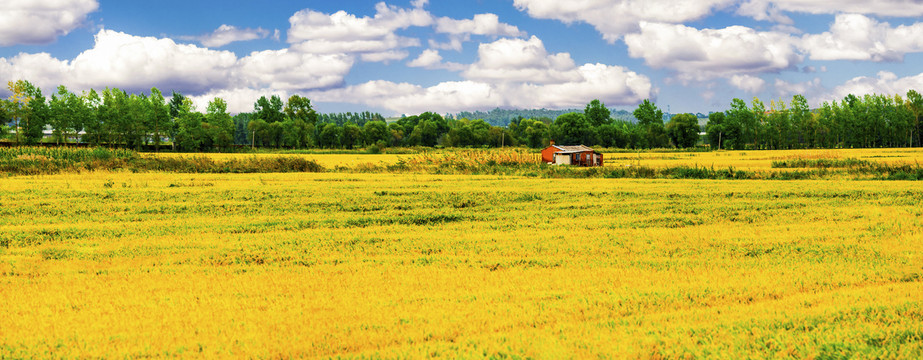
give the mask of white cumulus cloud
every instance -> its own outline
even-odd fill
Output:
[[[88,14],[96,11],[99,7],[97,0],[5,0],[0,3],[0,46],[9,46],[17,44],[46,44],[52,42],[59,37],[67,34],[84,23]]]
[[[203,46],[213,48],[219,48],[234,42],[254,40],[268,38],[270,31],[260,28],[253,29],[249,28],[242,29],[229,25],[222,25],[212,33],[197,38]]]
[[[721,9],[733,4],[735,0],[711,0],[689,1],[657,0],[576,0],[570,1],[548,0],[514,0],[514,5],[522,11],[526,11],[532,17],[542,19],[555,19],[566,23],[583,22],[594,26],[603,36],[607,41],[614,42],[626,34],[638,31],[640,22],[653,22],[677,24],[700,19],[710,15],[715,9]]]
[[[488,84],[468,81],[450,82],[444,82],[431,87],[425,87],[408,83],[398,83],[387,81],[377,80],[340,89],[311,94],[313,98],[323,101],[359,103],[388,109],[403,114],[417,114],[429,111],[457,112],[469,109],[474,109],[501,105],[503,101],[501,94],[496,92],[494,88]]]
[[[779,79],[775,80],[773,91],[776,97],[787,102],[787,99],[791,99],[795,95],[804,95],[810,101],[812,101],[811,106],[818,106],[822,101],[821,99],[827,97],[829,92],[823,85],[820,78],[814,78],[814,79],[802,82],[789,82]]]
[[[656,93],[648,77],[629,70],[623,67],[602,64],[586,64],[578,68],[578,72],[581,76],[579,80],[570,82],[542,85],[530,83],[522,84],[519,89],[513,88],[504,93],[511,97],[509,104],[514,107],[523,108],[545,107],[550,108],[564,108],[581,107],[585,105],[589,99],[598,99],[610,106],[629,105],[635,105],[643,100],[655,97]]]
[[[752,94],[760,92],[764,88],[766,81],[758,77],[750,75],[732,75],[728,80],[731,85],[739,89],[743,90]]]
[[[286,49],[280,50],[270,50],[252,53],[248,56],[240,59],[236,72],[240,80],[238,84],[243,83],[251,87],[265,87],[283,90],[292,90],[334,87],[342,85],[344,76],[351,70],[354,61],[352,57],[340,54],[314,54],[300,53]]]
[[[515,39],[501,39],[491,43],[484,43],[479,46],[479,60],[463,73],[464,77],[470,80],[477,80],[489,82],[511,82],[558,83],[578,81],[582,78],[570,54],[566,53],[549,54],[539,38],[532,36],[529,40]]]
[[[455,112],[476,109],[488,109],[497,107],[520,108],[559,108],[582,107],[590,99],[597,98],[611,106],[636,104],[655,95],[649,78],[621,67],[601,64],[587,64],[577,69],[582,78],[572,82],[553,84],[515,83],[490,83],[479,81],[461,81],[443,82],[430,87],[379,80],[333,90],[313,92],[309,96],[320,101],[360,103],[387,109],[403,114],[417,114],[428,111]]]
[[[323,101],[360,103],[388,109],[398,113],[413,114],[429,111],[450,112],[498,107],[529,108],[543,107],[552,108],[565,108],[585,105],[588,99],[599,99],[610,105],[633,105],[656,94],[649,78],[620,66],[600,64],[587,64],[577,67],[568,53],[549,54],[540,39],[533,37],[529,40],[515,39],[501,39],[494,42],[481,45],[477,62],[471,65],[462,75],[467,81],[446,81],[430,87],[386,81],[372,81],[344,88],[313,92],[311,96]],[[447,65],[436,50],[427,50],[407,65],[428,68],[443,68]]]
[[[777,72],[794,68],[803,61],[803,56],[798,50],[799,39],[783,33],[771,32],[759,32],[751,28],[736,26],[719,29],[707,29],[701,30],[683,25],[652,23],[641,23],[641,33],[627,35],[624,40],[628,46],[630,57],[643,58],[650,67],[671,69],[677,72],[682,80],[704,80],[717,77]]]
[[[328,14],[307,9],[299,11],[290,18],[291,27],[288,32],[288,42],[292,43],[293,48],[303,52],[331,54],[335,53],[361,55],[372,54],[365,57],[365,61],[376,61],[399,60],[396,54],[404,54],[399,49],[420,46],[419,39],[400,36],[395,33],[398,29],[405,29],[412,26],[431,26],[435,19],[426,11],[420,8],[402,9],[380,3],[376,6],[377,14],[373,17],[358,17],[344,11]]]
[[[396,54],[407,54],[400,49],[421,46],[421,39],[399,35],[398,31],[414,27],[432,27],[438,34],[448,34],[449,41],[441,43],[433,39],[429,40],[431,48],[461,50],[463,42],[471,41],[471,35],[490,36],[521,36],[525,34],[515,26],[500,22],[498,15],[488,13],[475,15],[472,19],[455,19],[447,17],[436,17],[424,9],[426,1],[413,2],[413,8],[405,9],[381,3],[376,4],[376,15],[361,17],[342,11],[328,14],[308,9],[299,11],[290,18],[291,27],[288,33],[288,40],[294,48],[302,52],[325,53],[341,53],[361,55],[364,61],[387,61],[403,59]]]
[[[501,36],[509,36],[516,37],[525,35],[525,33],[519,30],[518,27],[500,22],[499,17],[495,14],[485,13],[487,14],[477,14],[471,19],[463,19],[459,20],[446,17],[442,17],[436,20],[436,32],[442,33],[455,34],[490,35]]]
[[[422,52],[420,56],[413,60],[407,63],[407,66],[429,69],[443,69],[453,71],[459,71],[464,69],[466,65],[450,62],[444,62],[442,57],[437,50],[429,49]]]
[[[875,61],[902,61],[905,54],[923,51],[923,22],[908,26],[891,27],[887,22],[882,23],[863,15],[853,14],[842,14],[837,16],[829,31],[821,34],[804,36],[802,47],[810,56],[814,60],[852,60]]]
[[[923,2],[912,0],[878,0],[874,1],[860,0],[841,0],[834,2],[819,0],[749,0],[740,5],[738,13],[746,16],[750,16],[757,20],[790,21],[782,12],[791,12],[815,14],[828,14],[849,13],[896,17],[914,17],[923,16]]]
[[[169,39],[159,39],[151,37],[138,37],[110,30],[101,30],[95,36],[95,47],[79,54],[72,60],[60,60],[45,54],[21,54],[10,59],[0,59],[0,77],[12,79],[27,79],[44,88],[52,88],[60,84],[79,89],[110,87],[115,87],[131,90],[143,90],[155,86],[167,89],[180,89],[194,92],[227,85],[231,73],[237,62],[236,56],[230,52],[211,50],[190,45],[180,45]]]
[[[133,92],[145,92],[155,86],[166,92],[174,90],[190,95],[212,94],[232,90],[236,94],[246,89],[271,89],[275,91],[288,92],[328,88],[342,86],[344,77],[353,66],[353,57],[341,54],[304,54],[287,49],[255,52],[241,59],[229,51],[218,51],[191,45],[176,44],[173,40],[134,36],[110,30],[101,30],[95,37],[95,46],[70,60],[55,59],[48,54],[23,54],[10,58],[0,58],[0,79],[26,79],[44,89],[51,89],[62,84],[76,90],[110,87],[119,88]],[[246,100],[236,96],[245,103],[235,103],[233,98],[227,99],[231,108],[242,108],[251,105],[255,98]]]
[[[903,96],[910,90],[923,91],[923,73],[916,75],[904,77],[899,77],[894,73],[885,71],[881,71],[874,77],[863,76],[854,78],[837,87],[832,90],[827,100],[840,100],[850,94],[861,96],[867,94],[877,94],[892,95],[899,94]]]

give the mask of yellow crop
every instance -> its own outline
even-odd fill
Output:
[[[751,151],[671,152],[636,152],[604,153],[605,167],[643,166],[654,167],[696,166],[723,169],[730,167],[742,170],[769,170],[773,161],[799,159],[855,159],[890,164],[923,164],[923,150],[916,148],[894,148],[892,149],[838,149]],[[454,149],[436,150],[420,154],[305,154],[301,155],[287,154],[283,156],[299,156],[316,161],[326,168],[354,168],[369,164],[376,165],[392,165],[402,161],[414,165],[424,165],[428,163],[449,161],[467,163],[484,163],[492,160],[498,163],[524,163],[541,161],[537,150],[506,148],[508,149],[476,150]],[[271,154],[210,154],[209,156],[217,160],[242,159],[256,157],[276,157],[281,155]],[[147,154],[143,156],[178,157],[187,157],[193,155],[172,153]]]
[[[923,347],[923,183],[899,181],[793,181],[546,179],[494,176],[334,173],[243,174],[89,173],[0,178],[0,358],[128,358],[151,357],[216,358],[366,357],[371,358],[597,358],[921,358]],[[641,153],[642,162],[693,161],[704,167],[727,156],[739,168],[767,166],[773,157],[806,156],[820,151],[691,153],[685,161],[657,157],[687,157],[684,153]],[[912,163],[920,155],[899,150],[838,150],[817,156],[872,159],[875,155]],[[303,155],[334,164],[342,155]],[[393,155],[370,156],[369,162],[391,161]],[[606,154],[616,167],[617,157],[639,154]]]
[[[725,168],[731,167],[743,170],[767,170],[771,167],[772,161],[800,159],[857,159],[889,164],[923,164],[923,150],[916,148],[896,148],[892,149],[824,149],[802,150],[746,151],[679,152],[668,152],[662,153],[650,152],[628,153],[604,153],[606,165],[611,166],[623,166],[637,164],[653,167],[690,166]]]

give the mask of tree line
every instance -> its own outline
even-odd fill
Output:
[[[11,96],[0,103],[0,139],[8,138],[18,144],[31,145],[46,141],[44,131],[48,126],[52,129],[50,141],[58,144],[81,143],[99,146],[134,148],[151,147],[158,149],[168,146],[178,151],[207,151],[227,149],[234,145],[247,145],[269,147],[304,148],[318,146],[351,146],[361,143],[350,139],[365,139],[364,133],[356,134],[355,128],[357,123],[373,129],[385,125],[383,115],[369,112],[332,114],[317,114],[308,98],[292,95],[285,104],[278,96],[262,97],[255,102],[253,112],[232,116],[228,113],[226,100],[215,98],[208,102],[205,113],[195,111],[193,101],[182,93],[172,92],[169,101],[158,88],[152,88],[148,94],[132,94],[116,88],[107,88],[98,92],[94,89],[76,95],[62,85],[47,99],[41,89],[24,80],[9,81],[8,86]]]
[[[795,95],[788,104],[781,100],[771,102],[769,108],[756,97],[749,104],[740,99],[733,99],[727,111],[710,114],[706,129],[709,143],[713,148],[734,149],[868,148],[881,147],[914,147],[922,145],[920,117],[923,113],[923,97],[916,90],[909,90],[905,97],[871,94],[860,97],[850,94],[840,101],[824,102],[818,109],[810,109],[805,96]]]
[[[599,100],[590,101],[582,112],[574,111],[557,116],[532,118],[516,117],[506,126],[495,126],[482,119],[452,118],[429,112],[388,122],[379,114],[370,112],[317,114],[308,98],[294,94],[285,101],[278,96],[261,97],[254,102],[254,111],[230,116],[224,99],[214,98],[207,104],[205,113],[196,111],[190,98],[173,91],[169,100],[155,87],[147,94],[133,94],[117,89],[91,90],[78,95],[60,85],[48,100],[39,88],[24,80],[7,83],[12,95],[0,105],[0,119],[11,119],[11,126],[1,125],[0,135],[20,144],[35,144],[43,140],[45,126],[52,128],[51,141],[61,144],[80,142],[98,146],[159,149],[168,147],[180,151],[210,151],[227,149],[233,145],[278,148],[376,148],[407,146],[483,147],[522,146],[537,148],[546,146],[552,140],[561,145],[580,144],[614,148],[642,148],[693,147],[700,143],[698,116],[690,113],[667,116],[651,101],[645,100],[631,113],[635,121],[627,120],[623,113],[616,116]],[[705,141],[711,148],[732,149],[769,149],[920,146],[923,141],[920,118],[923,113],[923,96],[911,89],[906,97],[878,95],[848,96],[841,101],[824,103],[820,108],[810,109],[804,96],[796,94],[788,104],[781,100],[771,102],[769,107],[755,97],[749,105],[741,99],[733,99],[727,111],[709,113]]]

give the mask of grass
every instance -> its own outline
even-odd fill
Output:
[[[17,175],[33,175],[95,171],[110,171],[123,170],[135,172],[144,171],[152,171],[186,173],[259,173],[282,172],[317,172],[324,171],[323,167],[315,161],[301,157],[293,156],[251,157],[222,160],[204,154],[172,156],[146,156],[129,150],[98,148],[65,148],[21,147],[17,148],[0,148],[0,172]]]
[[[292,172],[386,173],[446,174],[465,175],[499,175],[550,178],[603,178],[753,180],[847,179],[906,180],[923,180],[923,168],[917,163],[865,160],[853,158],[840,158],[836,152],[828,151],[818,154],[804,153],[771,159],[771,169],[749,166],[744,162],[744,168],[705,166],[689,161],[658,166],[640,157],[625,164],[625,158],[609,159],[609,166],[590,168],[545,165],[541,163],[538,154],[524,149],[486,150],[470,150],[460,149],[438,150],[411,155],[346,155],[342,154],[296,155],[265,154],[259,155],[219,154],[142,154],[126,150],[66,148],[0,148],[0,171],[12,175],[32,175],[97,171],[162,172],[189,173],[269,173]],[[377,158],[381,160],[376,163],[363,161]],[[686,155],[702,155],[697,152]]]
[[[553,178],[494,175],[431,174],[427,172],[197,173],[106,171],[4,177],[0,197],[0,358],[135,358],[141,357],[536,358],[920,358],[923,354],[923,244],[918,240],[923,232],[923,182],[843,180],[736,181],[737,171],[718,170],[727,181],[658,179]],[[712,171],[689,166],[681,176],[712,178]]]

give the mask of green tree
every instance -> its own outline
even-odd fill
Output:
[[[649,100],[644,100],[637,109],[633,111],[633,114],[638,121],[638,125],[642,133],[643,147],[653,148],[666,146],[667,138],[665,132],[663,121],[663,112],[653,103]]]
[[[391,146],[399,146],[403,144],[405,135],[405,130],[403,126],[396,122],[394,123],[388,123],[388,130],[390,135],[389,140]]]
[[[771,149],[789,149],[791,146],[790,128],[791,129],[790,113],[784,101],[780,99],[778,102],[772,100],[770,113],[767,117],[768,129],[766,133]]]
[[[586,144],[592,135],[591,127],[584,114],[573,112],[559,116],[552,125],[551,130],[551,134],[554,140],[560,145],[571,145]]]
[[[923,117],[923,96],[915,90],[910,90],[907,94],[907,105],[910,109],[914,117],[912,127],[912,132],[911,137],[917,146],[923,145],[923,141],[921,141],[921,131],[923,131],[921,128],[921,117]],[[917,137],[913,137],[915,133]]]
[[[377,144],[379,142],[387,143],[390,136],[388,129],[387,123],[383,121],[377,120],[375,121],[370,121],[365,123],[362,130],[363,137],[367,145]]]
[[[709,114],[708,120],[706,127],[707,138],[712,149],[723,149],[723,144],[725,129],[724,130],[725,118],[725,112],[714,112]]]
[[[341,132],[339,128],[336,124],[326,123],[321,127],[318,137],[318,145],[325,148],[333,148],[339,146],[339,137]]]
[[[231,116],[227,111],[227,105],[226,101],[216,96],[207,106],[205,116],[206,120],[210,127],[209,136],[214,144],[221,148],[227,148],[233,143],[235,127]]]
[[[208,147],[212,139],[207,139],[207,135],[203,126],[206,121],[204,114],[196,112],[187,112],[181,116],[177,122],[177,134],[175,140],[177,149],[183,151],[197,151]]]
[[[61,142],[67,143],[66,133],[71,124],[76,122],[74,109],[68,108],[68,96],[73,94],[69,92],[65,86],[62,85],[57,88],[57,93],[52,94],[49,104],[49,121],[53,131],[52,135],[56,143],[60,145]]]
[[[759,98],[754,97],[751,103],[751,111],[753,118],[754,129],[752,133],[754,136],[754,145],[756,149],[760,149],[765,148],[766,137],[768,124],[767,117],[767,111],[764,103]]]
[[[318,119],[318,115],[313,108],[309,99],[298,95],[292,95],[285,105],[283,110],[285,117],[292,120],[286,131],[291,131],[295,133],[288,136],[297,143],[296,147],[301,147],[312,146],[315,142]]]
[[[298,95],[292,95],[288,100],[287,104],[284,107],[284,112],[287,117],[293,119],[301,120],[313,126],[317,123],[318,116],[316,112],[313,108],[309,99]]]
[[[172,93],[172,97],[169,103],[170,115],[171,116],[173,125],[170,127],[169,132],[170,137],[174,139],[174,148],[176,145],[176,137],[178,136],[179,124],[181,118],[192,112],[193,106],[192,100],[178,92],[174,91]]]
[[[912,147],[913,139],[913,135],[915,124],[915,115],[913,114],[911,106],[908,105],[909,101],[905,101],[900,95],[895,95],[893,104],[894,108],[891,112],[893,133],[893,144],[900,146],[905,146]]]
[[[833,108],[830,103],[825,101],[818,110],[817,115],[818,124],[823,130],[819,136],[818,140],[820,144],[819,147],[832,148],[837,146],[837,142],[833,136],[835,129],[835,113]]]
[[[49,122],[50,112],[46,99],[42,94],[41,89],[33,86],[30,90],[28,106],[29,111],[29,115],[26,117],[27,121],[25,125],[20,127],[23,131],[23,142],[30,145],[39,143],[43,137],[43,131],[45,127]]]
[[[621,147],[617,144],[623,144],[625,135],[622,132],[622,128],[618,125],[609,123],[611,124],[605,124],[597,128],[598,145],[609,148],[616,147]]]
[[[747,143],[753,141],[753,135],[755,126],[754,121],[754,117],[752,112],[744,101],[735,97],[731,102],[731,107],[726,113],[724,125],[725,138],[724,142],[736,150],[744,149]]]
[[[123,113],[124,118],[119,122],[126,146],[141,150],[142,145],[148,143],[150,132],[152,125],[150,124],[151,114],[150,103],[145,94],[129,94],[125,93],[124,104],[125,110]]]
[[[446,136],[445,146],[453,147],[461,147],[474,145],[476,142],[470,122],[466,117],[462,119],[450,122],[450,129]]]
[[[611,112],[600,100],[595,99],[585,106],[584,115],[591,126],[598,127],[609,123]]]
[[[8,89],[11,93],[8,105],[10,113],[14,121],[16,132],[16,142],[20,144],[36,144],[42,137],[42,131],[45,125],[47,118],[47,107],[44,96],[41,95],[41,90],[36,87],[26,80],[8,81]]]
[[[792,127],[791,126],[792,133],[790,137],[793,143],[798,145],[801,148],[805,148],[811,142],[809,130],[810,126],[809,122],[812,116],[806,99],[803,95],[795,94],[790,104],[790,112]]]
[[[535,148],[541,147],[547,144],[549,133],[549,128],[547,124],[540,120],[532,119],[523,119],[516,126],[520,133],[519,142],[525,144],[530,147]]]
[[[347,122],[342,128],[342,133],[340,138],[341,142],[341,145],[346,147],[347,149],[351,149],[362,141],[362,132],[359,126],[352,122]]]
[[[488,125],[489,126],[485,143],[487,146],[495,147],[516,146],[517,144],[514,137],[510,134],[508,130],[502,127],[496,127]],[[483,122],[483,120],[479,120],[479,121]],[[483,123],[487,124],[486,122]]]
[[[234,127],[235,125],[234,138],[234,144],[239,145],[251,145],[250,140],[249,142],[250,136],[248,129],[248,125],[251,119],[251,113],[239,113],[233,117]]]
[[[10,132],[10,127],[7,125],[12,121],[12,116],[9,111],[10,105],[8,101],[4,99],[0,99],[0,140],[5,139],[9,136]]]
[[[89,109],[89,113],[85,121],[84,129],[85,129],[84,141],[90,144],[98,146],[102,144],[108,140],[104,123],[108,110],[105,106],[103,97],[92,89],[82,96]]]
[[[694,147],[698,141],[700,129],[698,123],[698,119],[694,114],[687,113],[674,116],[666,126],[666,131],[672,142],[678,147],[685,148]]]
[[[254,108],[256,117],[268,123],[280,122],[284,120],[283,111],[283,104],[281,98],[277,95],[273,95],[268,99],[264,96],[260,97],[254,105]]]
[[[269,124],[258,118],[254,118],[248,122],[247,128],[248,142],[253,146],[268,146],[270,139],[270,133]]]
[[[153,136],[153,143],[155,146],[155,151],[159,151],[164,136],[172,126],[170,112],[170,107],[166,102],[165,98],[160,90],[155,87],[151,88],[151,95],[148,99],[150,106],[150,119],[151,129]]]

